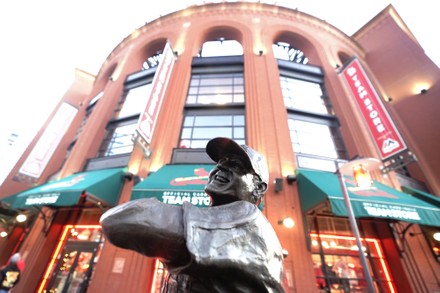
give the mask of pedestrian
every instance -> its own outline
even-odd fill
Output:
[[[206,152],[217,164],[210,173],[205,191],[212,199],[212,206],[200,208],[184,202],[183,206],[172,206],[163,203],[154,198],[135,200],[113,208],[102,215],[101,222],[104,233],[110,242],[119,247],[133,250],[150,257],[157,257],[162,261],[170,273],[162,289],[165,293],[209,293],[235,293],[284,292],[283,256],[281,246],[273,228],[258,208],[262,200],[268,184],[269,174],[265,158],[247,145],[240,145],[228,138],[219,137],[209,141],[206,147]]]
[[[24,269],[24,262],[19,253],[15,253],[15,254],[11,256],[8,262],[5,266],[1,268],[0,273],[0,293],[5,293],[9,292],[19,282],[21,273]]]

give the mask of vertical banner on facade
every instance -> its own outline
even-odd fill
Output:
[[[403,151],[407,148],[401,136],[397,130],[389,115],[361,65],[359,61],[355,57],[341,72],[348,85],[365,120],[369,130],[380,153],[382,161]]]
[[[175,62],[175,56],[169,43],[167,42],[163,51],[162,58],[159,63],[158,68],[153,79],[151,93],[144,111],[140,115],[136,130],[139,135],[146,143],[150,144],[160,109],[171,73]]]
[[[69,128],[74,118],[78,111],[77,108],[63,102],[52,119],[36,144],[22,166],[19,170],[19,174],[25,175],[37,179],[40,177],[64,135]]]

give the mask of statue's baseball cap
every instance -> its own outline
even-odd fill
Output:
[[[259,176],[264,183],[268,184],[269,179],[269,175],[267,163],[265,157],[253,149],[246,145],[240,145],[232,139],[223,137],[212,138],[207,144],[206,147],[206,152],[213,161],[217,162],[226,155],[233,154],[241,157],[245,159],[245,160],[256,174]]]

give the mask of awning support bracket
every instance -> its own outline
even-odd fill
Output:
[[[403,256],[405,252],[405,243],[406,239],[405,238],[406,234],[409,230],[414,224],[415,223],[410,223],[400,232],[396,231],[399,237],[400,243],[399,248],[399,252],[401,256]],[[393,229],[395,229],[394,226]]]
[[[47,234],[50,228],[54,217],[53,218],[53,214],[49,216],[45,214],[41,208],[42,207],[36,206],[31,206],[34,208],[38,211],[38,214],[40,214],[42,219],[44,223],[44,225],[43,229],[44,235],[48,235]]]

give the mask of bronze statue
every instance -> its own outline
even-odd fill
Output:
[[[211,171],[205,190],[212,200],[212,207],[198,208],[186,202],[181,206],[166,205],[153,198],[136,200],[114,207],[102,215],[101,220],[103,232],[111,243],[119,247],[133,250],[150,257],[157,257],[164,263],[170,274],[162,290],[167,293],[206,292],[228,293],[235,292],[283,292],[283,257],[281,245],[271,225],[257,207],[260,203],[267,188],[269,177],[266,161],[262,155],[245,145],[241,146],[229,138],[214,138],[207,143],[206,152],[218,165]]]

